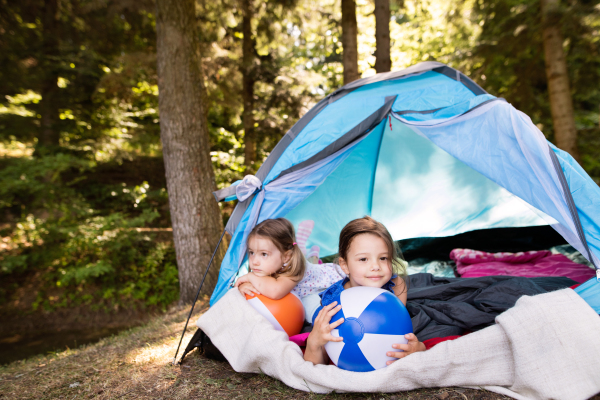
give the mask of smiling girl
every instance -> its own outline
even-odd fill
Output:
[[[384,225],[367,216],[350,222],[341,230],[339,242],[339,264],[347,277],[335,283],[324,292],[320,294],[321,300],[321,306],[313,324],[313,329],[308,338],[304,359],[315,364],[324,364],[329,360],[323,346],[328,342],[332,341],[341,342],[344,338],[332,336],[331,331],[343,323],[343,318],[331,323],[331,319],[341,308],[335,300],[341,291],[354,287],[363,286],[382,288],[395,294],[405,306],[407,299],[407,287],[404,279],[405,269],[400,259],[392,238]],[[414,352],[425,350],[425,345],[419,341],[415,335],[411,333],[406,335],[407,344],[394,344],[392,348],[400,350],[396,352],[387,352],[387,357],[402,358]]]
[[[269,298],[277,300],[282,298],[290,292],[302,278],[305,272],[305,262],[303,254],[296,242],[294,228],[289,220],[282,218],[266,220],[255,226],[249,236],[247,242],[249,267],[250,272],[238,279],[235,285],[242,294],[253,296],[257,294],[261,294]]]

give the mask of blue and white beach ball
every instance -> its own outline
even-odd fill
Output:
[[[343,342],[328,342],[325,346],[325,350],[334,364],[343,369],[352,371],[363,372],[371,371],[385,367],[388,360],[397,360],[385,354],[389,351],[401,351],[393,348],[391,344],[408,343],[403,335],[414,332],[410,316],[407,310],[400,300],[392,293],[384,289],[361,286],[343,290],[337,302],[343,307],[330,321],[334,322],[341,318],[346,320],[337,328],[332,331],[333,336],[343,337]]]

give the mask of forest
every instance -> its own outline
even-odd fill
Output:
[[[600,2],[593,0],[323,0],[245,0],[195,1],[195,12],[165,0],[0,0],[0,316],[5,320],[75,310],[84,313],[116,313],[125,309],[162,312],[174,303],[191,304],[204,269],[234,206],[229,203],[215,203],[211,193],[256,172],[283,135],[317,102],[345,84],[381,72],[399,70],[423,61],[439,61],[461,71],[492,95],[503,98],[528,115],[549,140],[572,154],[598,185],[600,182]],[[187,138],[198,155],[187,176],[170,173],[178,161],[171,135],[177,135],[177,125],[192,126],[195,134]],[[173,211],[185,196],[184,185],[202,194],[198,221],[188,227]],[[188,55],[174,51],[172,32],[164,28],[169,18],[180,18]],[[183,86],[170,85],[184,69],[165,72],[172,60],[176,67],[191,65],[196,77]],[[178,230],[191,229],[204,237],[200,245],[190,245]],[[553,108],[571,110],[565,126],[559,126]],[[552,95],[554,78],[567,82],[561,99]],[[209,294],[216,281],[218,268],[213,268],[202,293]],[[185,114],[190,120],[173,118]]]

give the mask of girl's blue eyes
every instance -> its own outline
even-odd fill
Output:
[[[388,257],[381,257],[380,260],[383,261],[388,261]],[[367,261],[367,258],[360,258],[359,260],[360,262],[364,262]]]

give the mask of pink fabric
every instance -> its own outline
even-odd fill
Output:
[[[450,258],[456,262],[459,275],[466,278],[497,275],[502,275],[528,277],[564,276],[581,283],[596,275],[594,270],[585,265],[575,263],[562,254],[553,254],[549,251],[533,251],[514,253],[503,252],[499,253],[490,253],[468,249],[453,249],[450,254]]]
[[[303,333],[289,337],[289,340],[295,343],[299,346],[306,346],[306,342],[310,333],[309,332],[307,333]]]

